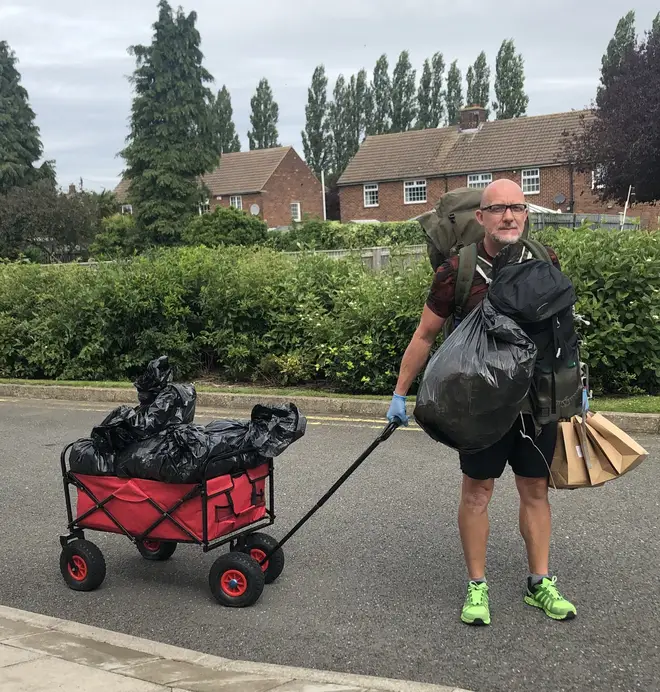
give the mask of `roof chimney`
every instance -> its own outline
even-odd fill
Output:
[[[481,106],[470,106],[460,110],[459,128],[464,131],[477,130],[481,125],[487,121],[487,109]]]

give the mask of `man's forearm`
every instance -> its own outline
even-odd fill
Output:
[[[415,335],[409,345],[405,352],[401,363],[399,376],[394,393],[404,396],[406,395],[411,385],[426,363],[433,343],[419,336]]]

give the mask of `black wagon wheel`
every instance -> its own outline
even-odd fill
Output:
[[[230,552],[221,556],[213,563],[209,575],[209,584],[212,594],[219,603],[228,607],[248,607],[256,603],[263,591],[265,583],[265,576],[258,562],[249,555],[239,552]]]
[[[105,579],[106,573],[106,565],[104,557],[100,549],[93,543],[87,540],[81,539],[68,543],[62,550],[60,557],[60,571],[69,588],[76,591],[91,591],[97,589]]]
[[[281,574],[284,568],[285,562],[284,551],[279,547],[264,563],[264,560],[277,545],[277,540],[265,533],[256,532],[248,535],[237,544],[236,550],[248,554],[256,560],[262,567],[265,577],[265,583],[269,584],[275,581]]]
[[[168,541],[163,541],[151,539],[146,539],[137,542],[137,548],[143,558],[152,561],[164,561],[169,559],[174,553],[177,546],[176,542]]]

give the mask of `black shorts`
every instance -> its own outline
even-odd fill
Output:
[[[484,480],[501,477],[508,461],[515,475],[528,478],[540,478],[548,476],[556,445],[558,425],[554,423],[543,426],[536,439],[533,419],[529,415],[519,416],[507,434],[495,444],[483,451],[473,454],[460,454],[461,471],[473,480]]]

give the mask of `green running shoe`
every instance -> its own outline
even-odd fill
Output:
[[[532,587],[529,578],[527,585],[527,593],[524,598],[525,602],[529,605],[542,609],[547,616],[555,620],[567,620],[575,618],[576,614],[576,610],[575,606],[563,597],[559,592],[556,586],[557,577],[553,577],[552,579],[544,578],[541,583]]]
[[[488,585],[484,582],[479,582],[469,581],[466,599],[461,614],[461,620],[465,623],[471,625],[490,625],[490,618],[488,592]]]

